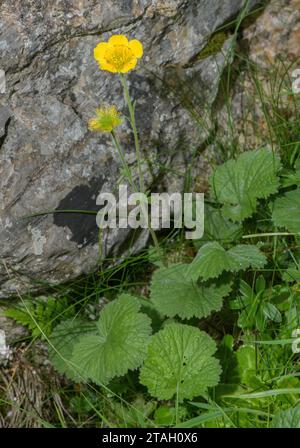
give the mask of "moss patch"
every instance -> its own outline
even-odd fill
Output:
[[[204,48],[200,51],[196,57],[196,60],[200,60],[205,59],[220,52],[225,42],[231,34],[227,31],[221,31],[216,33],[210,38],[210,39]]]

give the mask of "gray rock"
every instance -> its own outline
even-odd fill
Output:
[[[10,319],[6,318],[4,312],[4,308],[0,306],[0,327],[2,347],[0,343],[0,358],[5,358],[5,355],[8,354],[9,352],[9,347],[16,342],[18,342],[28,336],[28,332],[25,328],[20,325],[16,324],[16,322]],[[6,350],[5,349],[6,346]]]
[[[6,92],[6,82],[5,71],[2,69],[0,69],[0,93],[3,94]]]
[[[98,260],[98,232],[94,215],[60,213],[23,219],[38,212],[68,209],[98,210],[94,200],[100,191],[113,191],[120,176],[119,160],[108,136],[92,134],[87,128],[87,122],[98,105],[104,102],[116,104],[123,112],[125,107],[118,76],[100,71],[93,57],[93,49],[100,40],[105,40],[112,34],[122,33],[141,40],[144,45],[144,56],[137,70],[129,74],[130,92],[135,101],[140,134],[146,166],[152,161],[151,174],[144,172],[148,186],[157,181],[160,164],[175,167],[190,160],[191,154],[203,141],[203,130],[196,123],[178,95],[165,86],[171,81],[181,91],[181,82],[191,88],[203,102],[209,103],[214,100],[223,68],[228,62],[229,41],[225,42],[223,49],[216,57],[198,60],[197,56],[215,30],[238,15],[245,0],[151,0],[82,0],[60,0],[53,2],[38,0],[3,0],[0,6],[0,69],[6,73],[6,90],[0,96],[0,297],[7,297],[16,293],[38,288],[38,281],[53,283],[63,282],[95,268]],[[102,256],[117,258],[124,254],[130,231],[122,230],[104,234]],[[128,160],[134,160],[131,134],[126,124],[117,130],[128,154]],[[137,250],[146,244],[148,233],[143,231],[137,238],[133,249]],[[165,188],[171,189],[178,188],[173,175],[165,178]],[[201,172],[206,171],[205,159],[200,158],[196,161]],[[250,8],[259,2],[252,0]]]

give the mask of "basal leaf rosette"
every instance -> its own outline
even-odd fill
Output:
[[[218,360],[213,356],[216,351],[216,344],[210,336],[197,328],[186,325],[177,323],[168,325],[152,337],[148,347],[148,354],[140,373],[140,382],[147,387],[150,394],[160,400],[168,400],[176,396],[180,402],[206,393],[208,387],[212,387],[218,384],[221,372],[221,368]]]
[[[74,364],[80,365],[85,377],[101,385],[106,384],[114,377],[126,374],[128,370],[133,370],[137,368],[142,364],[147,352],[147,347],[151,331],[151,321],[149,317],[140,312],[140,304],[137,298],[127,294],[123,294],[118,298],[105,306],[96,325],[96,330],[93,334],[82,337],[74,347],[73,360]]]

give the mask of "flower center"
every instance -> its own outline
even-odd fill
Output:
[[[106,61],[118,70],[123,68],[123,67],[134,59],[134,55],[132,51],[128,47],[124,46],[116,46],[112,49],[108,49],[106,53],[105,56]]]

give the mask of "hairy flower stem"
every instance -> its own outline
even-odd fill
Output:
[[[120,79],[123,87],[125,100],[129,111],[130,117],[130,123],[133,131],[136,153],[138,168],[139,180],[140,192],[144,193],[144,185],[142,172],[141,165],[141,154],[139,140],[136,126],[134,105],[131,100],[127,83],[126,78],[123,74],[120,74]]]
[[[121,147],[118,139],[114,131],[112,129],[111,134],[114,145],[117,150],[118,153],[121,160],[122,166],[123,167],[125,176],[128,180],[130,184],[135,192],[137,191],[137,188],[134,182],[131,172],[125,159],[123,151]]]
[[[130,170],[124,156],[123,151],[121,147],[118,139],[114,131],[111,131],[111,134],[114,145],[117,150],[118,153],[123,167],[125,176],[128,180],[134,191],[137,192],[137,188],[135,184]],[[155,247],[157,251],[158,255],[160,255],[160,250],[159,243],[154,230],[150,227],[152,226],[150,224],[148,227]]]
[[[139,140],[136,126],[134,105],[133,104],[130,97],[128,86],[125,76],[121,73],[120,76],[121,82],[123,87],[125,100],[129,111],[130,117],[130,123],[133,131],[136,153],[138,168],[139,182],[140,192],[144,193],[144,185],[142,172],[141,165],[141,156]],[[132,175],[128,166],[125,160],[124,155],[114,131],[111,132],[114,144],[119,154],[125,173],[125,174],[134,190],[137,191],[136,187],[133,180]],[[148,228],[158,255],[160,257],[160,248],[159,243],[154,230],[151,228],[151,224],[149,224]]]

